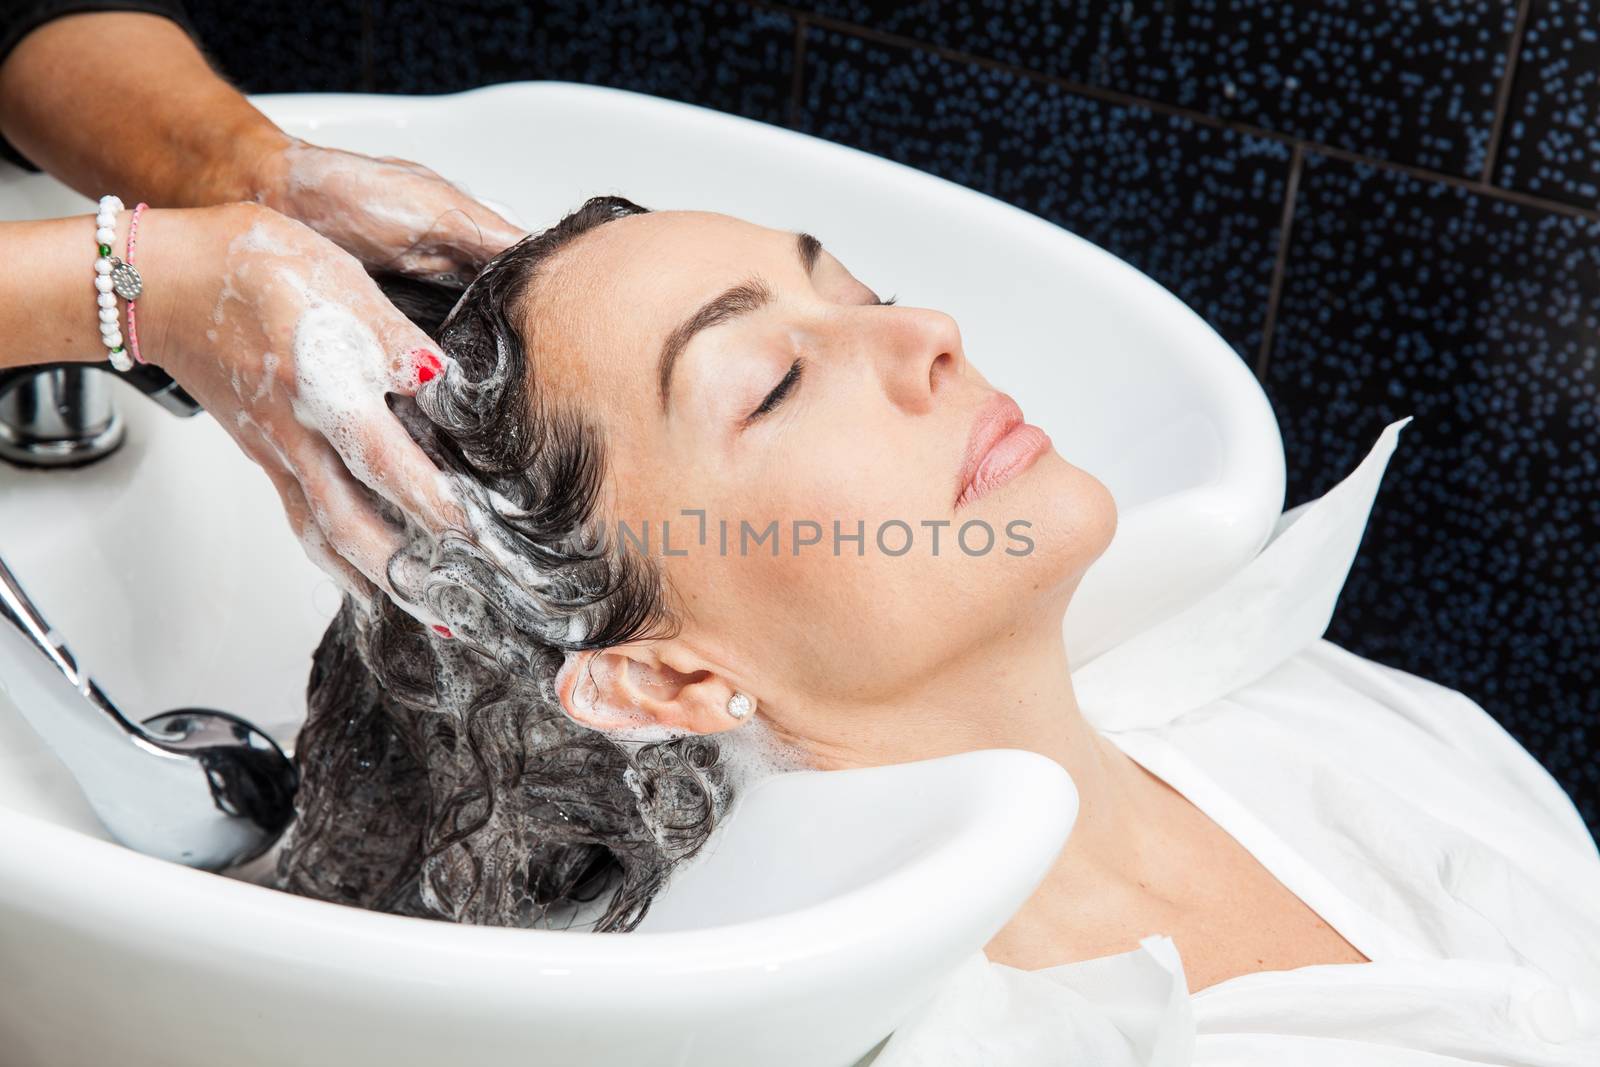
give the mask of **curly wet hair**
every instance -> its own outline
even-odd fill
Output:
[[[388,569],[393,587],[451,622],[454,639],[437,636],[380,594],[365,604],[348,595],[315,651],[307,690],[308,714],[295,748],[302,783],[276,872],[279,886],[301,895],[400,914],[492,925],[573,927],[620,932],[636,928],[674,867],[702,847],[732,797],[717,741],[693,735],[653,743],[618,740],[570,719],[557,702],[553,681],[566,653],[672,632],[677,625],[655,562],[591,536],[606,468],[602,437],[577,408],[540,390],[537,341],[521,331],[554,254],[598,225],[648,210],[622,197],[601,195],[499,255],[464,289],[397,278],[378,279],[394,302],[435,339],[458,366],[394,408],[422,448],[472,496],[484,520],[472,531],[396,555]]]

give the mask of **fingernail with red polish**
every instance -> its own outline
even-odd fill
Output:
[[[425,383],[437,376],[442,369],[442,363],[434,354],[426,350],[417,350],[414,354],[419,363],[417,371],[417,376],[420,383]]]
[[[451,638],[453,635],[449,628],[441,624],[435,624],[431,627],[441,635],[446,638]]]

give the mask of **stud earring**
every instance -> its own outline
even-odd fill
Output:
[[[727,702],[726,709],[729,715],[736,719],[743,719],[749,714],[753,707],[753,700],[743,692],[735,691]]]

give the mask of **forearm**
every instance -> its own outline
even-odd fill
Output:
[[[263,161],[290,141],[279,129],[211,69],[191,39],[169,19],[141,13],[115,12],[66,16],[43,25],[21,41],[0,68],[0,132],[35,163],[87,197],[115,191],[130,205],[142,199],[157,207],[197,206],[256,198]]]
[[[107,359],[100,337],[93,264],[96,257],[93,215],[40,221],[0,223],[0,263],[7,265],[0,286],[0,369],[31,364],[64,361],[90,362]]]
[[[97,255],[93,214],[38,221],[0,223],[0,293],[0,369],[55,362],[105,362],[109,355],[101,338],[94,265]],[[164,367],[174,342],[194,347],[219,306],[216,291],[223,281],[213,271],[202,277],[191,268],[196,245],[224,246],[257,219],[275,214],[250,205],[230,205],[201,210],[147,210],[140,219],[136,265],[145,281],[144,292],[137,298],[138,336],[144,360]],[[125,257],[132,213],[126,209],[118,213],[113,254]],[[175,339],[173,317],[185,311],[198,326]],[[119,322],[127,335],[127,301],[118,298]]]

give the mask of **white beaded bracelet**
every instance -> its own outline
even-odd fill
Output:
[[[112,366],[121,372],[132,368],[133,360],[125,348],[117,311],[116,296],[122,294],[126,300],[137,296],[140,285],[137,273],[133,268],[111,254],[116,237],[116,214],[124,209],[124,203],[113,194],[100,198],[96,220],[96,237],[98,256],[94,264],[98,309],[102,339],[107,349]]]

